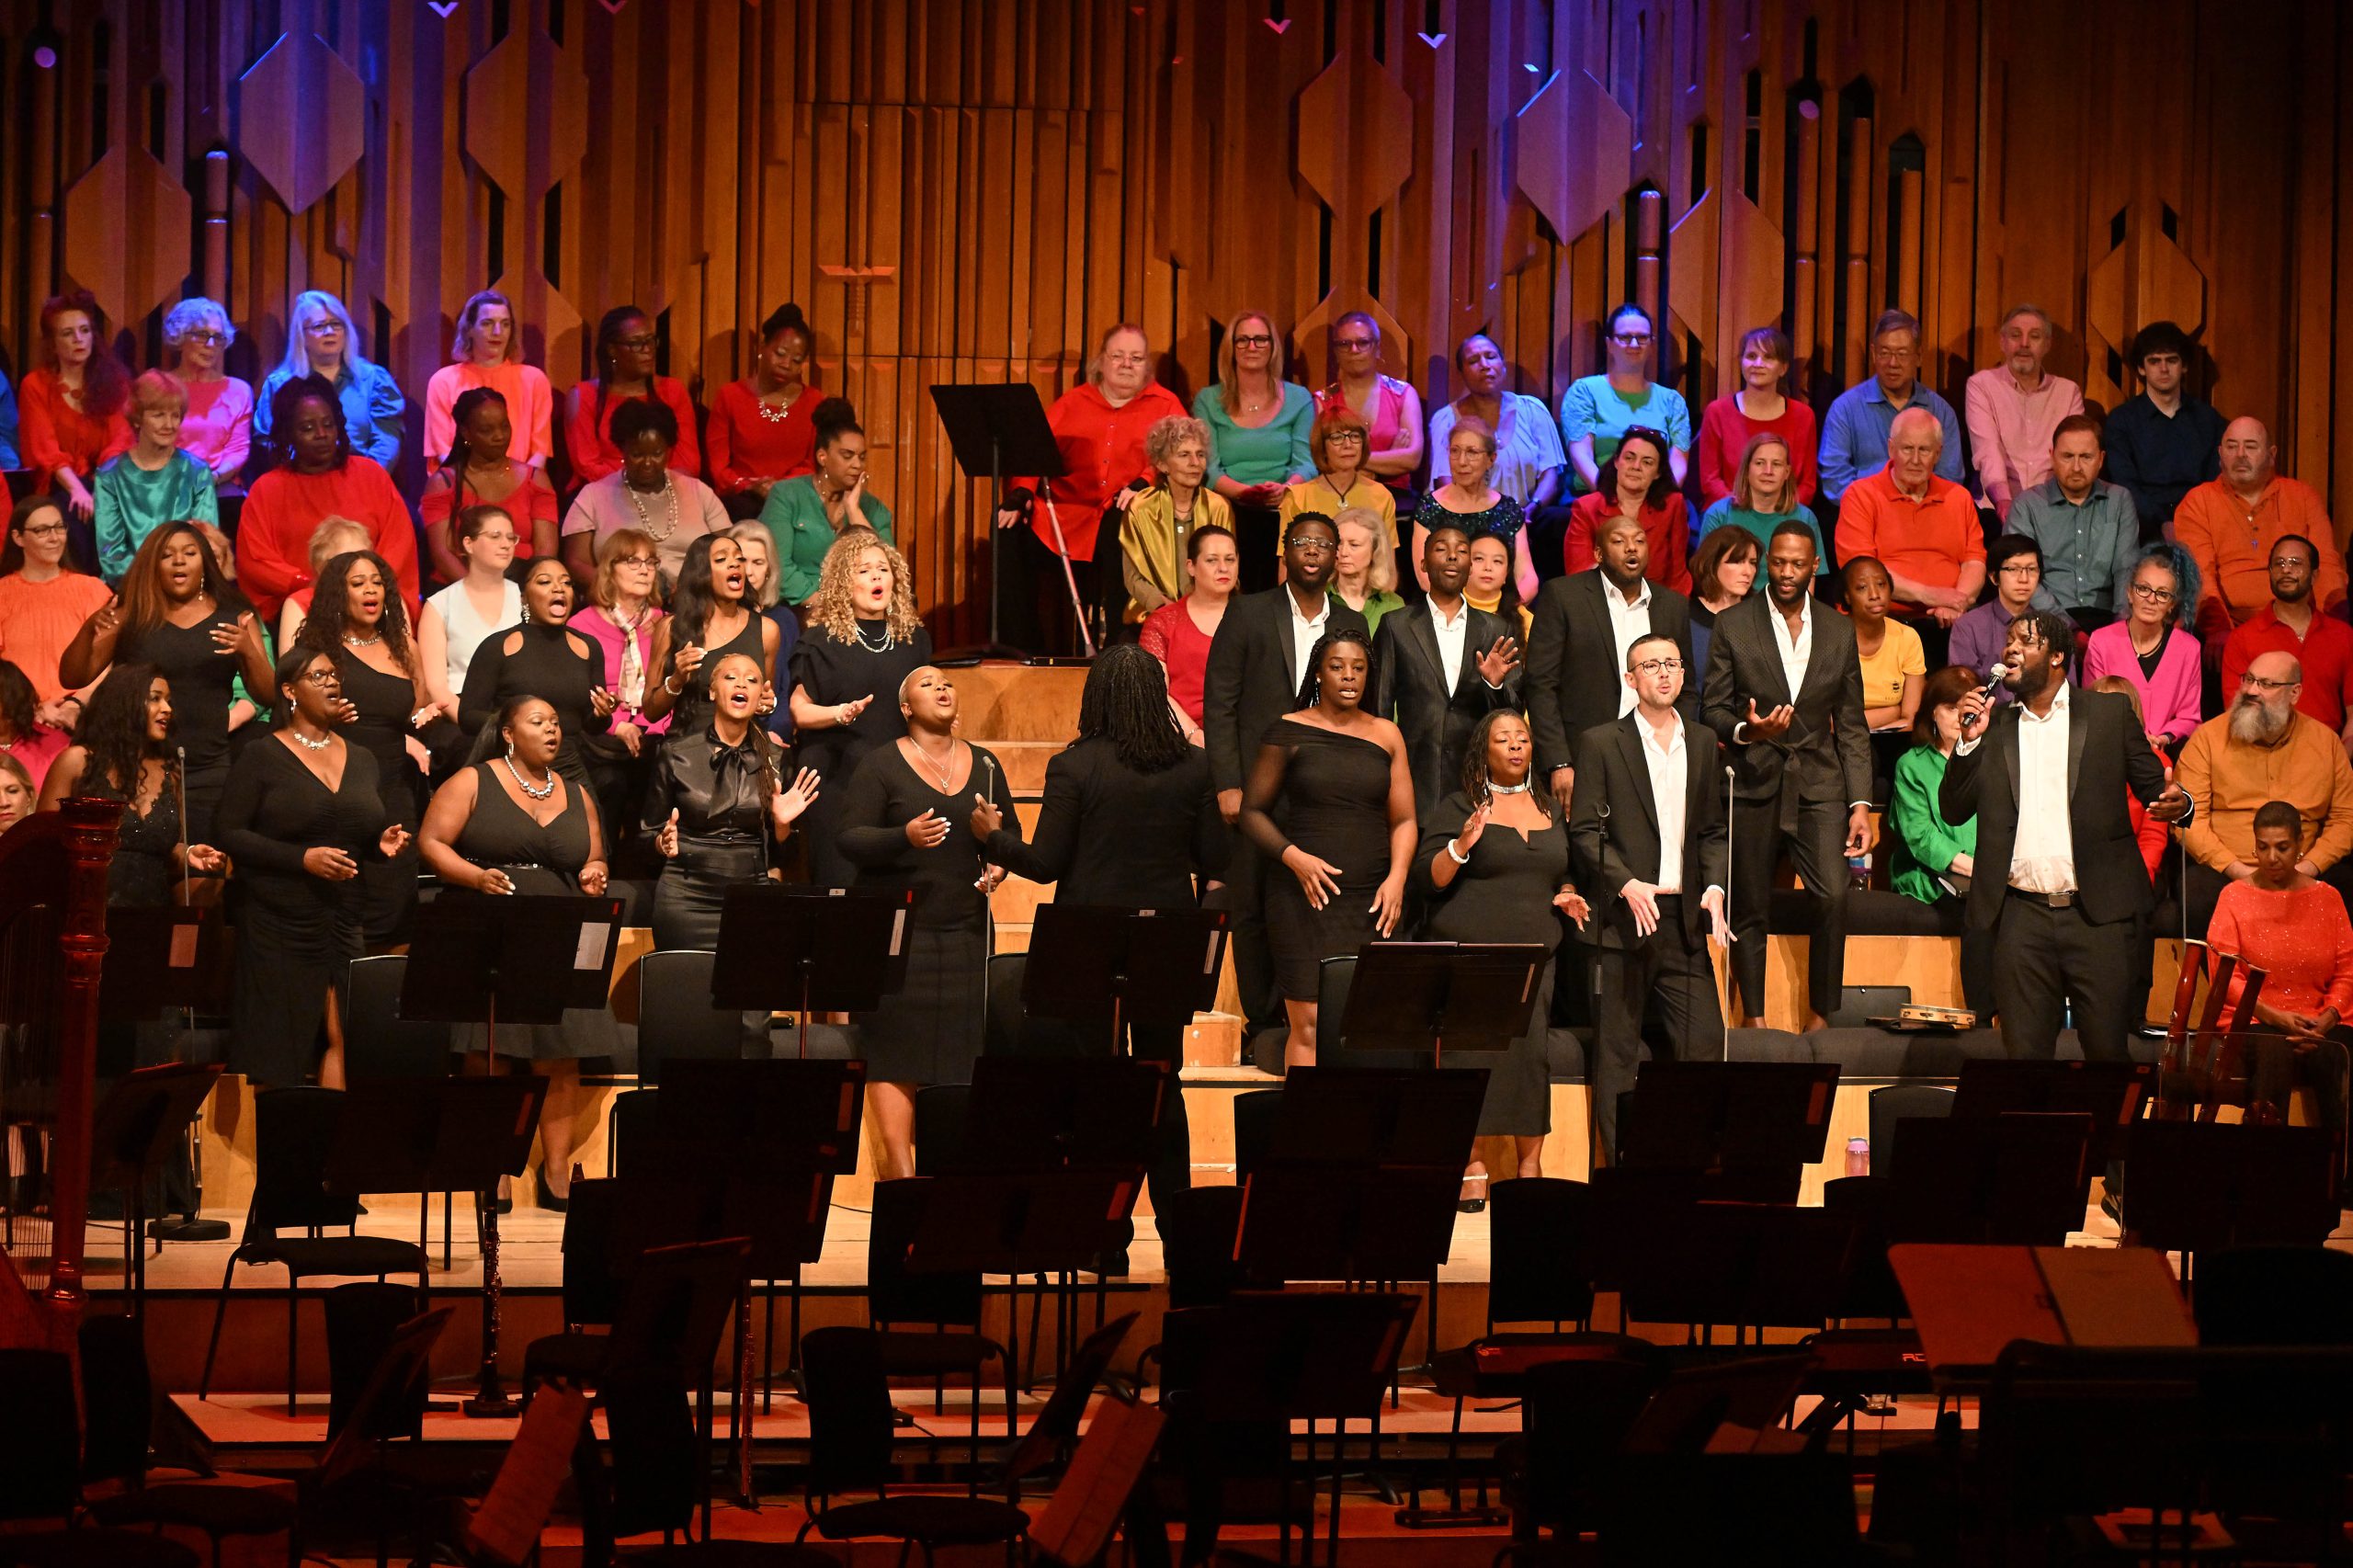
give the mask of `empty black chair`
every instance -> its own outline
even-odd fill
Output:
[[[605,1363],[608,1333],[589,1334],[591,1327],[609,1330],[619,1315],[625,1289],[617,1254],[621,1183],[614,1178],[584,1179],[574,1182],[563,1231],[561,1290],[564,1327],[559,1334],[534,1340],[527,1347],[523,1380],[526,1394],[540,1379],[562,1373],[579,1381],[590,1379]]]
[[[239,1265],[284,1267],[287,1272],[287,1385],[289,1415],[294,1412],[299,1373],[299,1288],[306,1277],[385,1278],[393,1273],[415,1272],[420,1301],[429,1294],[428,1257],[424,1247],[410,1241],[357,1235],[358,1198],[327,1191],[324,1176],[337,1138],[344,1096],[340,1091],[312,1087],[267,1089],[256,1097],[256,1184],[243,1234],[224,1271],[199,1387],[199,1398],[209,1397],[210,1378],[217,1355],[233,1272]],[[351,1233],[330,1238],[320,1233],[329,1226],[344,1227]]]
[[[1243,1183],[1273,1154],[1281,1105],[1280,1088],[1242,1091],[1233,1096],[1233,1143],[1237,1184]]]
[[[2209,1346],[2353,1346],[2353,1256],[2324,1247],[2245,1247],[2212,1253],[2201,1260],[2192,1301],[2201,1344]]]
[[[961,1163],[966,1147],[966,1128],[971,1092],[970,1085],[923,1085],[915,1095],[914,1116],[916,1176],[933,1176]]]
[[[870,1215],[867,1288],[870,1324],[881,1336],[879,1352],[889,1378],[931,1378],[935,1384],[935,1411],[944,1412],[945,1379],[951,1374],[968,1379],[972,1395],[970,1439],[976,1462],[979,1446],[982,1379],[992,1360],[1006,1369],[1006,1411],[1015,1410],[1010,1358],[1001,1346],[982,1334],[983,1284],[979,1270],[914,1271],[906,1264],[936,1177],[875,1183]]]
[[[1523,1433],[1497,1447],[1496,1461],[1515,1539],[1533,1542],[1545,1528],[1569,1538],[1586,1527],[1606,1492],[1609,1467],[1625,1437],[1665,1375],[1659,1351],[1643,1343],[1616,1337],[1614,1343],[1595,1345],[1593,1354],[1569,1356],[1529,1367],[1522,1375]]]
[[[1156,1199],[1155,1223],[1162,1244],[1170,1311],[1219,1305],[1247,1282],[1247,1275],[1233,1256],[1243,1213],[1243,1189],[1237,1186],[1200,1186]]]
[[[1593,1304],[1592,1258],[1586,1239],[1593,1215],[1592,1190],[1583,1183],[1559,1178],[1525,1177],[1494,1183],[1490,1201],[1491,1278],[1486,1324],[1491,1334],[1497,1323],[1549,1321],[1556,1332],[1568,1321],[1588,1326]]]
[[[1898,1136],[1897,1125],[1902,1119],[1949,1118],[1955,1099],[1955,1090],[1938,1085],[1897,1084],[1873,1088],[1869,1100],[1870,1174],[1882,1176],[1892,1176]]]
[[[426,1305],[412,1287],[389,1282],[359,1281],[338,1286],[326,1292],[324,1303],[328,1348],[330,1399],[327,1435],[333,1439],[349,1420],[386,1350]],[[420,1379],[404,1401],[395,1400],[387,1407],[386,1418],[396,1426],[376,1435],[382,1437],[421,1438],[429,1385]]]

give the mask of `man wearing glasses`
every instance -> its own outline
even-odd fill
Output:
[[[1641,1023],[1650,997],[1657,996],[1665,1030],[1654,1047],[1677,1060],[1722,1060],[1725,1040],[1707,941],[1730,942],[1725,903],[1728,846],[1711,734],[1689,730],[1678,707],[1685,677],[1685,654],[1672,638],[1652,633],[1638,638],[1627,653],[1623,684],[1631,695],[1631,711],[1611,723],[1587,730],[1577,739],[1575,769],[1580,782],[1569,824],[1574,876],[1597,916],[1597,1045],[1589,1076],[1597,1143],[1616,1163],[1617,1099],[1633,1085],[1642,1045]]]
[[[1992,665],[2001,660],[2010,622],[2031,608],[2060,609],[2043,585],[2042,558],[2035,540],[2019,534],[2006,534],[1995,540],[1987,555],[1995,596],[1965,613],[1953,626],[1946,662],[1969,666],[1981,681],[1989,677]],[[1997,687],[1994,695],[1996,704],[2013,699],[2008,687]]]
[[[1578,494],[1595,490],[1600,467],[1611,460],[1627,431],[1640,425],[1665,434],[1669,441],[1668,463],[1677,488],[1685,483],[1692,431],[1688,405],[1681,394],[1649,379],[1656,329],[1646,311],[1630,301],[1616,308],[1607,324],[1607,373],[1575,380],[1563,398],[1560,412],[1562,429]]]
[[[2222,690],[2235,693],[2256,657],[2267,652],[2284,652],[2297,660],[2302,678],[2296,710],[2340,734],[2353,750],[2353,628],[2336,616],[2320,613],[2313,598],[2318,552],[2311,540],[2290,533],[2273,545],[2268,561],[2272,601],[2229,634],[2222,656]]]
[[[1887,466],[1890,431],[1897,415],[1915,405],[1934,415],[1943,434],[1935,471],[1939,477],[1957,484],[1963,480],[1961,426],[1952,405],[1918,381],[1920,328],[1917,320],[1907,312],[1892,309],[1876,319],[1871,338],[1870,377],[1836,398],[1824,422],[1819,467],[1821,495],[1836,503],[1850,485]]]

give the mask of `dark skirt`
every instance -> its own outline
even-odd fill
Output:
[[[414,922],[421,855],[415,839],[421,820],[415,793],[420,780],[404,755],[400,773],[380,790],[386,812],[410,832],[411,839],[398,856],[386,859],[372,852],[359,859],[359,918],[366,951],[381,952],[409,940]]]
[[[1325,959],[1356,956],[1363,945],[1378,937],[1372,908],[1378,886],[1360,889],[1344,887],[1319,910],[1312,909],[1296,878],[1287,867],[1271,863],[1267,871],[1267,924],[1278,984],[1285,1000],[1313,1003],[1319,997],[1321,962]]]
[[[766,874],[765,854],[760,845],[723,846],[683,844],[677,857],[665,862],[655,887],[652,925],[656,949],[716,950],[725,892],[730,887],[757,881]]]
[[[969,1083],[983,1042],[986,942],[983,928],[976,926],[941,929],[916,926],[910,935],[905,985],[874,1010],[858,1017],[858,1053],[867,1062],[869,1081],[924,1085]]]
[[[232,1032],[227,1052],[228,1069],[267,1086],[296,1086],[307,1082],[318,1059],[320,1032],[328,988],[335,990],[339,1010],[348,1006],[348,966],[364,949],[358,896],[326,904],[322,920],[292,929],[282,914],[250,903],[240,917],[235,960]]]
[[[1557,958],[1548,960],[1540,973],[1529,1028],[1503,1052],[1441,1052],[1441,1065],[1448,1067],[1485,1067],[1489,1072],[1477,1128],[1478,1136],[1540,1137],[1550,1132],[1549,1020]]]
[[[553,1025],[504,1024],[496,1030],[495,1053],[502,1058],[551,1061],[612,1056],[621,1044],[617,1022],[608,1008],[567,1007],[559,1022]],[[517,895],[578,896],[579,889],[572,879],[542,867],[505,867]],[[479,1024],[452,1025],[452,1050],[471,1053],[487,1050],[491,1043],[488,1027]],[[441,894],[445,898],[480,898],[487,895],[454,889]]]

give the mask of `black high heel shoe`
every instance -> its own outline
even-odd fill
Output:
[[[538,1187],[538,1207],[559,1214],[567,1212],[569,1205],[568,1195],[558,1196],[550,1188],[545,1165],[542,1161],[535,1169],[535,1177]]]
[[[1483,1173],[1476,1176],[1465,1176],[1456,1207],[1458,1212],[1466,1214],[1483,1212],[1486,1205],[1490,1177]]]

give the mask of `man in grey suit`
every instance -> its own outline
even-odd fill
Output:
[[[1396,722],[1405,743],[1417,813],[1424,817],[1458,787],[1470,735],[1487,712],[1517,704],[1518,643],[1502,617],[1471,607],[1462,595],[1470,566],[1470,535],[1461,524],[1442,519],[1427,529],[1422,556],[1429,594],[1425,602],[1387,613],[1375,632],[1373,699],[1370,710]]]
[[[1323,635],[1347,628],[1367,633],[1363,616],[1326,592],[1336,560],[1337,534],[1332,519],[1321,513],[1301,512],[1289,524],[1283,542],[1286,583],[1232,600],[1212,641],[1204,675],[1202,728],[1220,812],[1229,827],[1239,819],[1245,781],[1264,734],[1274,722],[1297,709],[1313,645]],[[1232,912],[1232,942],[1240,999],[1251,1031],[1281,1026],[1285,1017],[1275,980],[1263,909],[1267,861],[1244,840],[1236,844],[1229,868],[1225,906]]]
[[[1811,599],[1818,552],[1813,533],[1802,520],[1780,525],[1770,537],[1766,563],[1768,588],[1720,614],[1711,636],[1702,709],[1704,720],[1726,744],[1733,775],[1732,844],[1733,964],[1742,1011],[1752,1025],[1763,1017],[1768,883],[1784,846],[1818,910],[1808,951],[1809,1031],[1824,1028],[1843,992],[1847,859],[1869,854],[1877,837],[1870,817],[1870,757],[1856,637],[1847,618]]]

